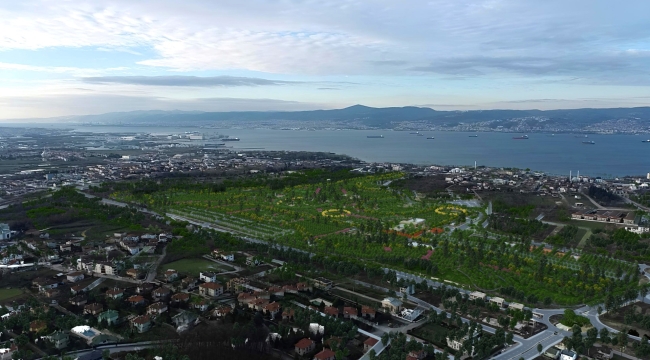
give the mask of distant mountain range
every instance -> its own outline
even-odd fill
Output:
[[[405,129],[473,131],[492,131],[533,132],[537,131],[560,132],[574,131],[583,132],[619,133],[650,132],[650,107],[623,108],[551,110],[489,110],[467,111],[438,111],[430,108],[418,107],[399,107],[377,108],[355,105],[341,109],[286,112],[274,111],[218,112],[150,111],[117,112],[98,115],[72,116],[59,119],[69,122],[102,125],[132,125],[183,126],[216,126],[231,125],[251,127],[332,128],[383,129]]]

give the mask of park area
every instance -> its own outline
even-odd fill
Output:
[[[173,187],[156,185],[142,192],[129,188],[116,189],[110,194],[115,199],[144,205],[153,209],[196,221],[210,223],[233,231],[240,234],[261,239],[270,239],[300,248],[307,248],[348,255],[350,251],[356,251],[349,241],[356,235],[370,235],[362,251],[374,257],[386,254],[419,258],[427,254],[427,249],[409,246],[409,240],[415,240],[421,244],[431,243],[433,238],[442,234],[445,226],[477,215],[479,209],[448,204],[439,200],[417,197],[409,190],[391,189],[387,184],[404,176],[400,173],[389,173],[364,176],[347,172],[343,175],[335,173],[293,175],[299,178],[290,178],[290,186],[274,186],[266,182],[258,184],[234,183],[214,189],[206,186],[177,185]]]
[[[471,225],[466,230],[448,231],[452,223],[458,224],[477,217],[482,208],[464,206],[435,198],[416,195],[412,190],[388,186],[405,175],[396,172],[367,175],[350,172],[305,171],[274,178],[264,177],[212,184],[188,181],[144,182],[111,185],[106,191],[115,199],[141,205],[161,213],[171,213],[186,219],[213,224],[253,238],[262,239],[323,255],[334,256],[412,272],[453,283],[494,296],[503,296],[530,306],[545,304],[572,305],[602,300],[606,289],[614,294],[621,294],[628,288],[637,286],[631,281],[637,265],[605,256],[570,252],[557,247],[551,250],[529,246],[532,233],[522,233],[521,237],[505,237]],[[173,263],[166,265],[180,272],[199,273],[201,265],[190,260],[190,264]],[[578,242],[583,233],[566,229],[557,242]],[[540,225],[536,232],[548,234],[553,229],[538,221],[523,228]],[[514,212],[523,212],[529,217],[535,208],[504,206]]]
[[[203,259],[188,258],[169,263],[163,265],[163,270],[173,269],[177,271],[182,274],[198,277],[200,272],[204,271],[207,272],[218,272],[216,273],[235,270],[231,267],[207,260]]]

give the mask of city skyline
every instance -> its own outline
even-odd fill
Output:
[[[348,0],[321,2],[300,1],[271,3],[263,1],[209,3],[205,1],[143,3],[114,0],[88,3],[32,1],[0,5],[0,15],[5,20],[0,26],[0,119],[47,117],[152,109],[165,110],[233,111],[246,110],[304,110],[340,108],[359,103],[370,106],[423,106],[440,110],[513,109],[538,109],[645,106],[649,104],[650,28],[643,17],[650,5],[639,1],[618,4],[608,1],[595,4],[586,1],[530,3],[511,1],[435,1],[398,4],[386,1],[367,3]]]

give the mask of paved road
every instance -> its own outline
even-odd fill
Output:
[[[164,259],[166,255],[166,245],[163,249],[162,253],[158,259],[153,265],[150,269],[145,279],[146,282],[150,282],[154,280],[156,278],[157,274],[157,270]]]

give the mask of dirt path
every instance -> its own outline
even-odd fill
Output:
[[[587,241],[592,234],[592,233],[591,229],[587,228],[582,228],[584,229],[588,230],[587,231],[580,241],[577,246],[577,248],[581,249],[585,246]]]

